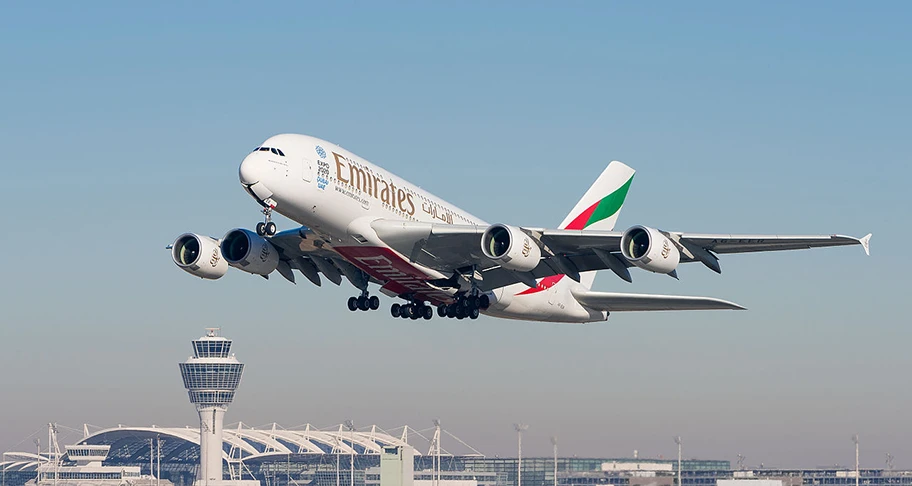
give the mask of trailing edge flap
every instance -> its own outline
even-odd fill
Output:
[[[737,304],[719,299],[707,297],[618,293],[597,292],[587,291],[573,292],[573,295],[580,304],[593,309],[612,312],[655,311],[705,310],[744,310],[745,308]]]

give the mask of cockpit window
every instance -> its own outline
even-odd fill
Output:
[[[275,148],[265,147],[258,147],[253,150],[253,152],[261,151],[270,152],[277,155],[284,157],[285,155],[283,151],[279,149]]]

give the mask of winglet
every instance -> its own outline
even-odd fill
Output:
[[[870,240],[872,236],[872,233],[870,233],[865,236],[861,238],[858,240],[859,242],[862,246],[867,256],[870,256]]]

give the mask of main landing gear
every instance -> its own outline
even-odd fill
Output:
[[[274,236],[277,232],[277,227],[275,223],[271,221],[272,207],[268,207],[262,210],[262,211],[265,216],[264,222],[257,223],[256,228],[256,233],[260,236]]]
[[[490,298],[484,294],[479,296],[475,295],[464,296],[457,298],[456,302],[451,304],[442,304],[437,307],[437,314],[442,317],[461,319],[467,318],[474,319],[478,318],[481,310],[487,309],[490,305]]]
[[[375,310],[379,309],[380,301],[377,296],[370,296],[365,291],[359,297],[350,297],[347,303],[350,311],[355,311],[360,310],[362,311]]]
[[[392,304],[390,308],[391,315],[394,317],[408,318],[415,320],[422,318],[429,321],[433,316],[433,309],[422,301],[416,301],[412,303],[401,305],[397,303]]]

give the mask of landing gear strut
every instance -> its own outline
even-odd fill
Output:
[[[369,296],[365,290],[359,297],[349,297],[347,304],[350,311],[355,311],[360,310],[362,311],[375,310],[379,309],[380,301],[377,296]]]
[[[257,223],[256,227],[256,231],[259,236],[274,236],[277,232],[277,227],[275,223],[271,221],[271,217],[273,209],[272,207],[265,207],[262,211],[265,217],[264,222]]]

